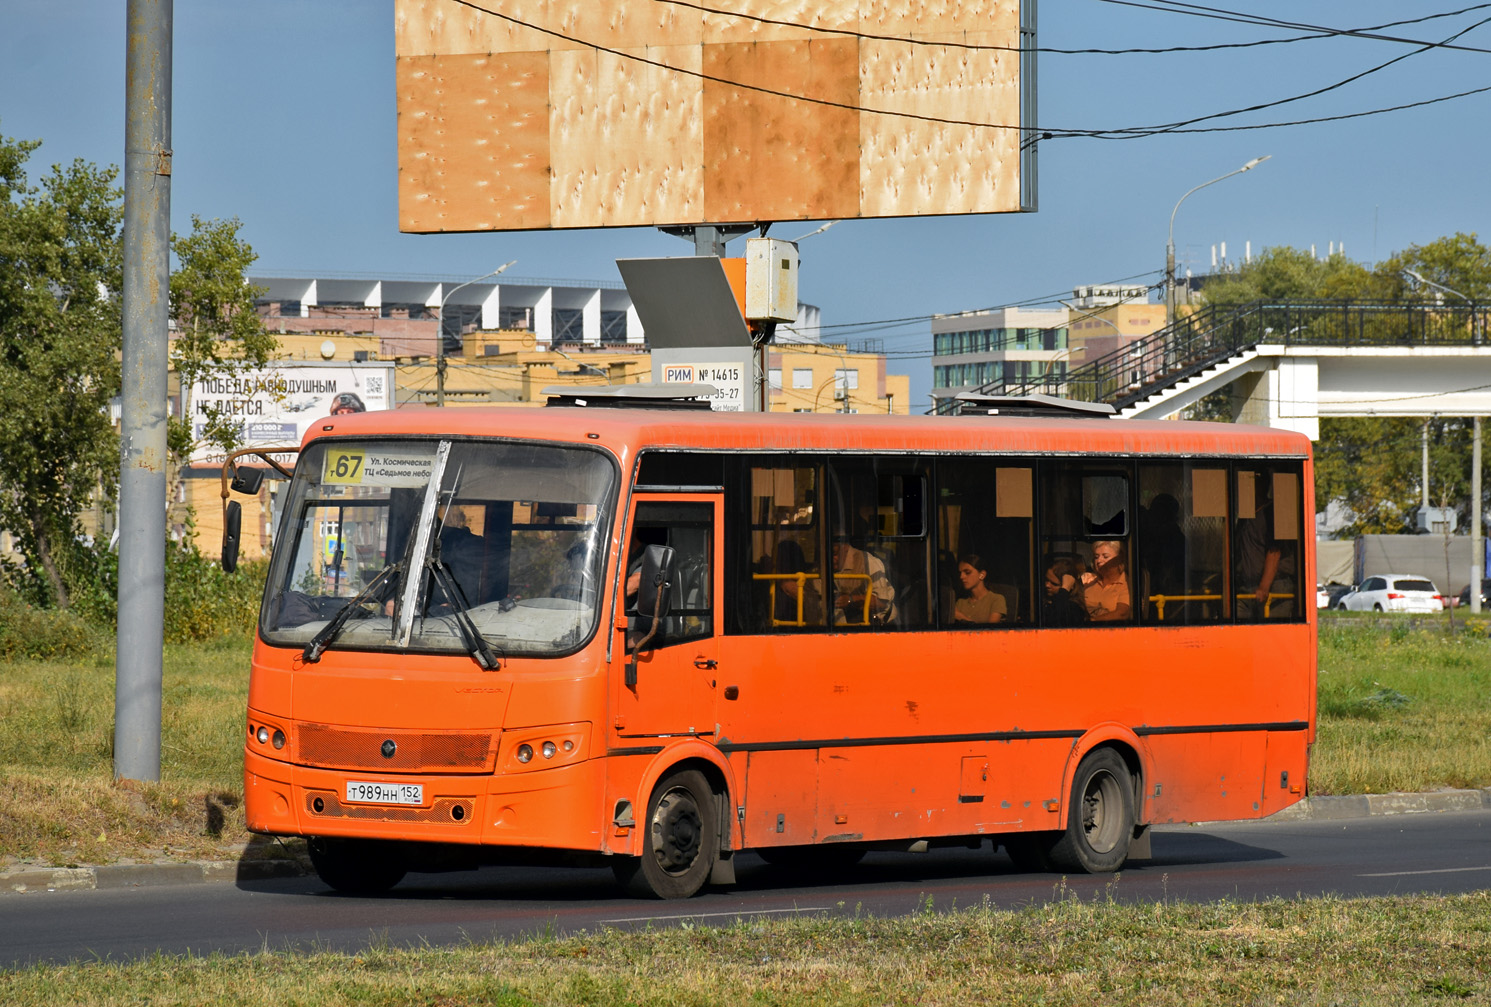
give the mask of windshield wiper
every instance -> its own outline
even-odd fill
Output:
[[[457,625],[466,644],[468,652],[483,670],[498,670],[499,658],[485,638],[476,627],[469,613],[469,604],[449,568],[440,557],[438,547],[426,565],[452,608]]]
[[[317,663],[326,649],[335,639],[355,611],[360,611],[361,604],[370,598],[378,587],[387,581],[402,568],[403,562],[399,561],[387,566],[375,577],[355,596],[339,609],[323,628],[312,637],[303,650],[302,656],[305,663]]]

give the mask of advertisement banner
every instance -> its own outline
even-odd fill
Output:
[[[243,371],[229,378],[210,378],[196,383],[191,389],[189,401],[195,445],[189,463],[196,465],[220,465],[225,455],[219,447],[200,443],[210,416],[216,415],[240,427],[242,447],[297,445],[313,424],[333,415],[394,408],[394,368],[391,362],[370,363],[284,363],[259,370]]]

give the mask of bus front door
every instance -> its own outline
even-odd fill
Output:
[[[628,626],[613,677],[613,726],[619,738],[691,735],[712,736],[715,732],[715,693],[718,660],[716,602],[720,595],[721,499],[715,494],[637,494],[628,539],[625,595]],[[643,549],[653,544],[670,546],[674,551],[669,610],[650,640],[637,650],[642,634],[635,609],[635,583]],[[634,672],[627,667],[635,660]]]

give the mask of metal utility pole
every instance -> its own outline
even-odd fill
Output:
[[[160,780],[166,500],[171,137],[170,128],[173,0],[127,0],[125,199],[124,203],[122,405],[114,778],[152,782]]]

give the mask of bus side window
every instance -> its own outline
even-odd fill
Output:
[[[1132,466],[1125,458],[1076,462],[1054,461],[1042,464],[1040,523],[1044,577],[1043,624],[1063,627],[1081,622],[1084,611],[1086,624],[1128,623],[1136,619],[1136,597],[1142,594],[1141,576],[1133,563]]]
[[[1302,613],[1299,595],[1301,562],[1301,498],[1299,473],[1279,467],[1237,467],[1234,471],[1233,582],[1236,616],[1241,621],[1294,619]]]
[[[990,625],[1011,626],[1032,623],[1037,596],[1033,579],[1034,517],[1033,468],[1030,464],[989,459],[944,459],[938,467],[938,621],[944,626],[971,628]]]
[[[1147,622],[1169,625],[1213,623],[1230,619],[1230,606],[1225,603],[1227,552],[1227,468],[1219,462],[1168,461],[1140,464],[1138,472],[1139,509],[1137,523],[1136,568],[1141,617]]]
[[[754,459],[746,468],[745,496],[749,499],[749,559],[746,576],[734,587],[748,601],[745,631],[767,633],[789,632],[824,625],[825,566],[818,509],[819,466],[794,459]]]

